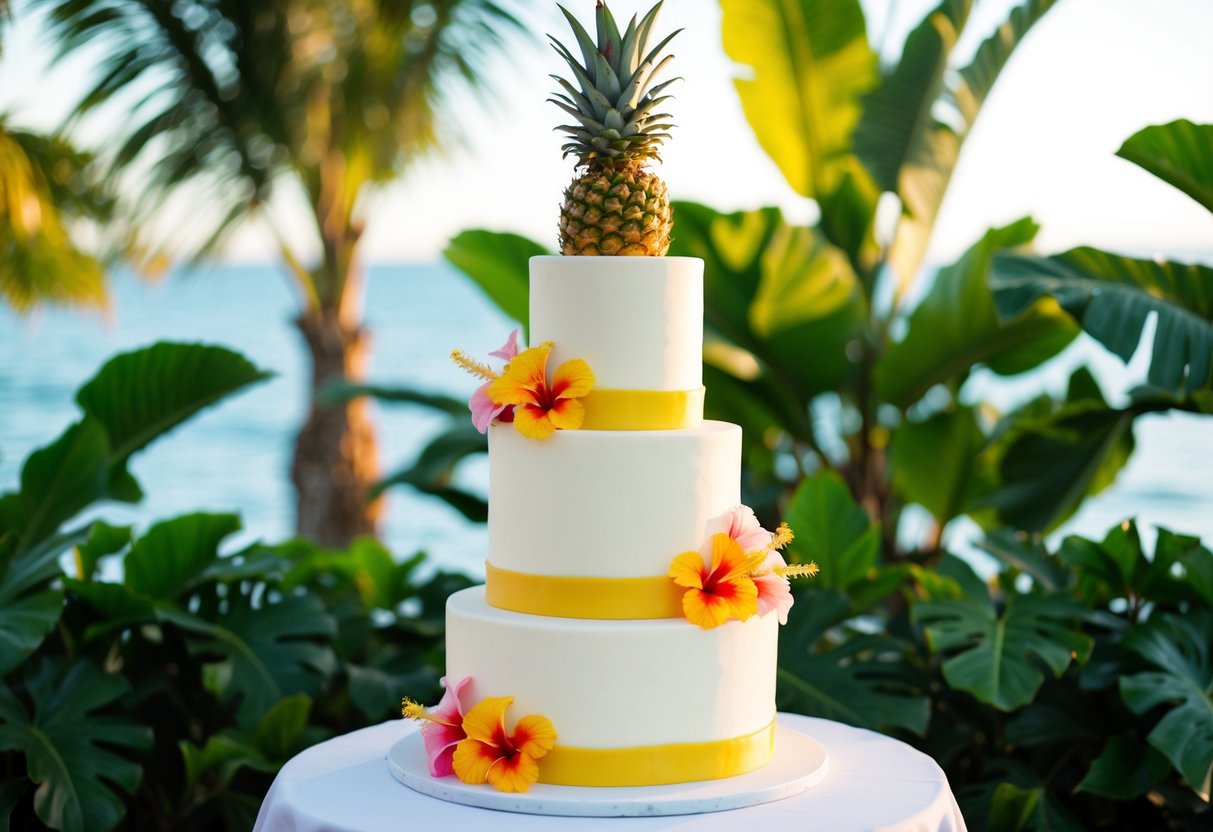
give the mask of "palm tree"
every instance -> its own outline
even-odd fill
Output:
[[[47,136],[12,126],[9,116],[0,112],[0,297],[19,313],[26,312],[43,303],[103,308],[108,302],[103,261],[76,245],[69,230],[80,222],[100,222],[113,210],[113,195],[98,176],[92,156],[77,150],[61,136]],[[9,8],[6,0],[0,0],[0,30],[9,21]]]
[[[79,118],[101,109],[122,113],[120,134],[108,162],[140,183],[141,198],[126,206],[130,216],[154,226],[181,225],[168,217],[187,217],[192,238],[170,235],[176,254],[197,257],[213,252],[236,226],[256,217],[274,227],[266,203],[303,197],[319,256],[309,265],[301,251],[275,230],[282,261],[302,300],[296,323],[311,357],[311,407],[296,442],[292,476],[297,494],[297,531],[327,545],[343,545],[359,534],[374,532],[378,506],[368,500],[369,487],[378,477],[375,434],[362,401],[330,406],[317,402],[316,392],[331,382],[363,380],[369,341],[360,319],[366,279],[358,257],[368,193],[400,175],[420,156],[439,147],[445,135],[439,111],[454,82],[477,89],[485,57],[522,26],[502,0],[262,0],[30,0],[31,6],[49,10],[48,25],[63,53],[102,54],[94,83],[75,108]]]

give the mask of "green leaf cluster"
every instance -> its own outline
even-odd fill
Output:
[[[241,356],[219,347],[163,343],[112,358],[78,392],[83,417],[24,462],[18,491],[0,496],[0,811],[10,827],[100,831],[117,827],[190,829],[249,828],[276,769],[306,745],[389,716],[404,693],[427,700],[437,696],[445,599],[469,579],[428,569],[422,554],[399,563],[374,539],[359,540],[347,551],[328,551],[302,541],[232,546],[241,524],[237,515],[198,512],[161,521],[142,531],[77,517],[106,500],[136,501],[142,492],[126,465],[132,456],[200,411],[268,376]]]

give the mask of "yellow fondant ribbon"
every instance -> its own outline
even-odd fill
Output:
[[[694,390],[677,391],[610,389],[592,389],[581,401],[585,407],[585,417],[581,429],[622,431],[641,430],[669,430],[696,427],[702,423],[705,388],[701,387]]]
[[[532,574],[503,569],[486,562],[486,600],[489,605],[500,609],[536,615],[584,619],[607,619],[614,620],[675,618],[683,616],[682,597],[687,590],[678,586],[667,576],[628,578],[571,577]]]
[[[539,762],[539,782],[558,785],[606,787],[629,787],[659,785],[725,778],[753,771],[770,761],[774,748],[775,725],[773,720],[769,725],[748,735],[717,741],[608,749],[555,746]]]

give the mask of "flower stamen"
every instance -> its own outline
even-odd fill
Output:
[[[786,546],[794,539],[794,535],[786,522],[781,522],[777,529],[772,536],[770,548],[774,550],[781,550]]]
[[[819,573],[820,568],[814,561],[807,564],[800,564],[790,565],[773,569],[773,573],[786,578],[809,577],[814,577]]]
[[[493,381],[500,376],[486,364],[475,360],[469,357],[459,349],[456,349],[451,351],[450,358],[455,364],[466,372],[478,378],[488,381]]]

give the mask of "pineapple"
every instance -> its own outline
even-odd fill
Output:
[[[668,250],[673,217],[664,181],[644,168],[649,159],[657,159],[661,143],[669,137],[669,114],[655,112],[669,97],[660,93],[678,78],[653,85],[653,81],[673,57],[659,54],[680,30],[671,33],[650,50],[647,45],[662,2],[658,2],[638,21],[634,15],[622,35],[609,9],[600,0],[596,7],[596,42],[564,7],[560,7],[574,32],[583,60],[579,62],[569,50],[553,37],[553,46],[569,65],[577,85],[553,75],[562,90],[549,100],[574,118],[576,123],[557,127],[569,140],[563,147],[565,157],[576,155],[579,172],[565,191],[559,226],[559,247],[564,255],[664,256]]]

